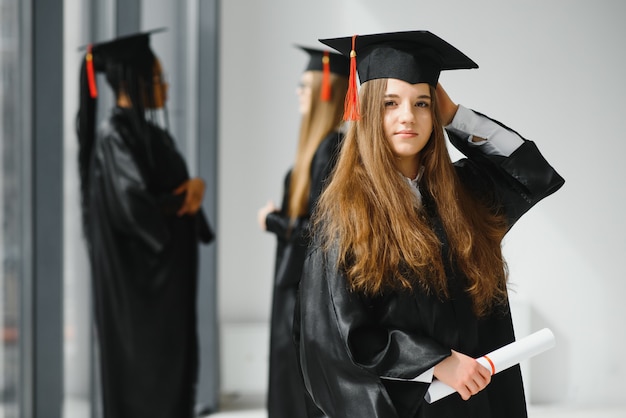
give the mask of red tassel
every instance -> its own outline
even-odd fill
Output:
[[[86,67],[90,97],[94,99],[98,96],[93,60],[92,49],[91,43],[87,48],[86,61]]]
[[[330,57],[328,51],[324,51],[324,54],[322,58],[323,72],[322,84],[321,89],[321,94],[320,96],[322,101],[329,101],[331,98],[330,70]]]
[[[344,105],[344,115],[343,119],[346,121],[353,121],[360,120],[360,109],[356,76],[356,57],[355,44],[357,35],[352,36],[352,47],[350,55],[350,69],[348,89]]]

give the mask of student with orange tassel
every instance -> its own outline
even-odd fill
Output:
[[[352,59],[352,67],[347,116],[351,121],[332,178],[321,196],[312,217],[313,240],[300,281],[298,318],[294,324],[304,382],[315,404],[330,418],[360,417],[375,418],[526,418],[527,412],[519,365],[494,375],[474,359],[515,341],[507,292],[507,271],[500,244],[505,234],[525,212],[563,186],[564,180],[545,160],[534,143],[496,121],[452,101],[437,79],[443,70],[478,68],[476,64],[453,46],[428,31],[407,31],[321,40]],[[435,377],[458,392],[429,405],[425,399],[426,392]],[[444,127],[451,143],[467,157],[452,164],[444,134]],[[362,84],[357,96],[355,69]]]
[[[166,110],[168,86],[164,79],[161,63],[150,46],[151,31],[121,37],[89,46],[80,66],[80,106],[77,117],[83,225],[91,267],[95,323],[97,336],[102,395],[102,417],[107,418],[132,417],[169,418],[194,418],[198,361],[198,346],[196,310],[199,244],[211,242],[214,236],[201,207],[205,188],[203,179],[189,175],[185,160],[177,148],[175,140],[158,121]],[[99,97],[96,74],[105,75],[115,101],[106,118],[97,124],[97,108]]]
[[[270,201],[258,211],[258,221],[260,228],[276,235],[277,243],[271,321],[269,379],[267,405],[269,418],[319,417],[319,413],[310,401],[303,385],[292,335],[292,327],[297,290],[309,240],[309,217],[333,168],[343,136],[342,129],[342,119],[349,72],[348,59],[339,54],[321,50],[301,47],[309,56],[309,62],[302,75],[297,92],[301,116],[300,135],[295,160],[285,179],[283,200],[280,209]]]

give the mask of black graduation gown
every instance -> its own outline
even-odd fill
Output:
[[[495,375],[487,388],[464,402],[457,393],[431,404],[425,403],[424,396],[429,384],[409,381],[434,366],[449,355],[452,349],[474,357],[478,357],[515,340],[509,307],[497,310],[485,318],[479,319],[472,313],[471,302],[463,290],[463,278],[451,264],[446,266],[451,297],[445,301],[416,289],[415,293],[389,292],[378,297],[365,297],[349,290],[345,276],[336,267],[336,250],[325,253],[314,244],[306,260],[300,286],[300,316],[296,330],[305,384],[317,405],[331,418],[355,417],[492,418],[515,418],[527,416],[520,370],[517,366]],[[563,180],[543,158],[532,141],[526,141],[509,157],[487,156],[466,144],[465,140],[449,132],[451,142],[468,157],[454,164],[461,179],[473,192],[496,201],[505,209],[510,226],[532,206],[561,187]],[[424,204],[434,227],[442,240],[444,260],[448,260],[446,236],[429,197],[424,195]]]
[[[309,240],[308,231],[310,215],[299,218],[289,232],[289,218],[287,214],[288,195],[291,171],[285,178],[283,199],[280,212],[271,213],[266,217],[267,230],[277,235],[277,244],[271,320],[269,378],[267,406],[269,418],[295,418],[320,415],[309,399],[303,384],[292,335],[293,316],[298,286]],[[311,179],[309,198],[309,215],[322,191],[324,185],[334,166],[338,152],[342,135],[334,131],[321,142],[313,158],[310,171]]]
[[[196,291],[198,252],[198,241],[212,240],[212,232],[201,212],[194,216],[175,216],[182,198],[172,196],[172,191],[189,177],[184,160],[177,150],[171,137],[163,130],[151,125],[146,139],[142,139],[142,130],[129,110],[116,108],[99,130],[95,141],[90,172],[89,219],[87,234],[92,271],[95,318],[99,347],[102,382],[103,410],[104,418],[181,418],[193,416],[197,369]]]

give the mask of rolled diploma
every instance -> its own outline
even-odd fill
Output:
[[[543,352],[555,346],[555,337],[550,329],[545,328],[491,352],[476,360],[494,374],[507,369],[527,359]],[[434,379],[431,384],[424,398],[429,403],[434,402],[455,392],[453,388],[438,380]],[[493,369],[489,362],[489,358],[493,364]]]

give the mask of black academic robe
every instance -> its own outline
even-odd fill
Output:
[[[310,171],[311,181],[308,214],[297,219],[290,230],[287,206],[289,197],[290,171],[285,178],[283,199],[280,212],[269,213],[266,219],[267,230],[277,235],[277,242],[270,336],[270,354],[268,396],[267,405],[269,418],[292,418],[320,416],[318,411],[310,401],[303,384],[292,335],[293,316],[298,286],[309,240],[309,217],[335,164],[342,135],[334,131],[321,142],[313,158]]]
[[[212,238],[212,232],[201,212],[193,216],[178,217],[175,213],[183,198],[173,196],[171,192],[189,177],[185,162],[176,149],[173,140],[165,131],[152,125],[141,127],[129,110],[116,108],[99,130],[95,140],[90,170],[89,219],[86,232],[92,269],[93,292],[102,381],[103,411],[105,418],[181,418],[193,416],[197,370],[196,291],[199,240],[207,242]]]
[[[359,417],[482,418],[521,418],[527,415],[520,370],[518,366],[494,375],[490,384],[482,391],[465,402],[457,393],[429,405],[423,398],[430,384],[410,381],[449,356],[451,348],[476,358],[515,340],[509,307],[503,307],[480,319],[473,314],[470,300],[464,291],[464,279],[455,266],[447,261],[446,271],[449,282],[450,299],[444,300],[416,289],[412,292],[387,292],[377,297],[367,297],[349,290],[345,276],[337,267],[336,250],[324,252],[314,243],[306,261],[301,281],[299,301],[301,305],[296,331],[305,384],[317,405],[331,418]],[[465,140],[449,132],[451,142],[468,157],[454,164],[460,178],[470,190],[505,210],[510,226],[535,204],[561,187],[563,180],[543,158],[532,141],[526,141],[509,157],[483,155],[478,149],[468,146]],[[443,259],[448,260],[447,239],[431,198],[426,194],[423,202],[430,220],[442,243]]]

